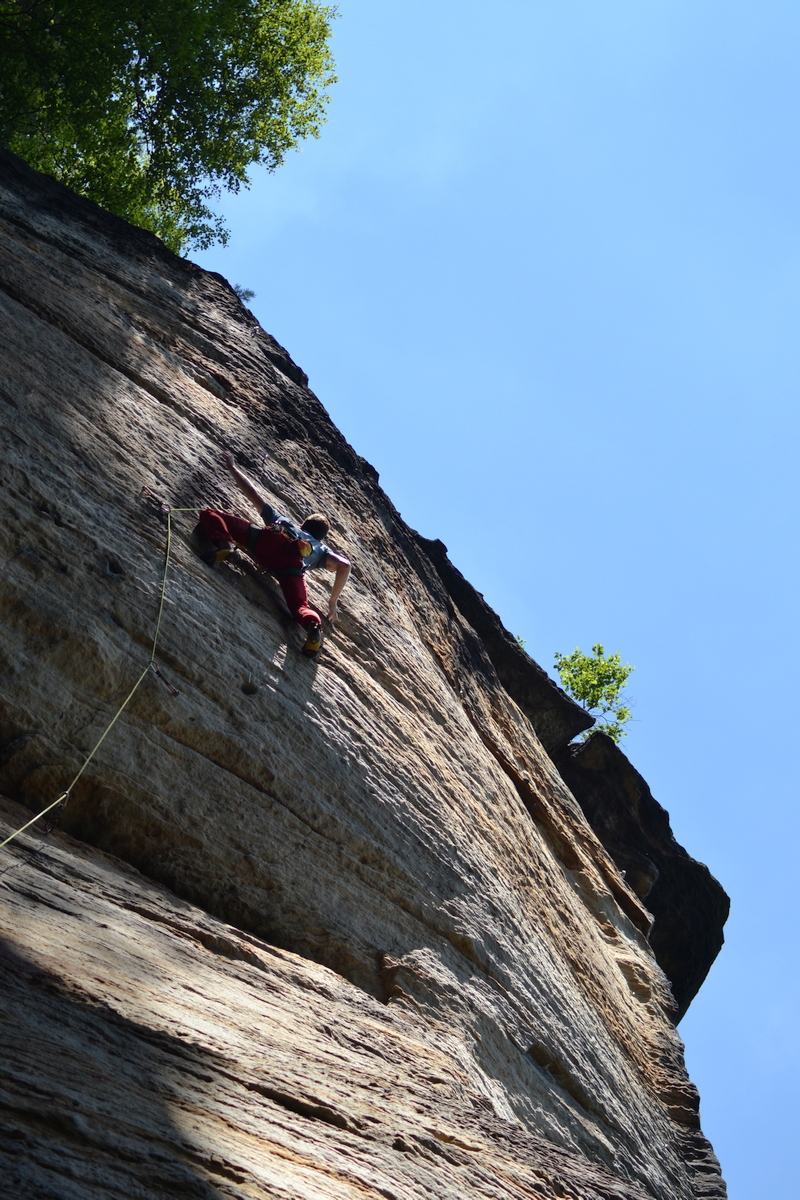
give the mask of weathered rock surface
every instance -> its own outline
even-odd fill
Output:
[[[170,255],[158,242],[0,155],[0,397],[6,453],[0,492],[4,638],[0,646],[0,789],[30,809],[43,808],[69,783],[149,659],[166,535],[141,486],[177,507],[214,503],[246,512],[219,462],[224,447],[256,475],[269,448],[266,493],[296,516],[319,507],[332,517],[331,541],[355,562],[339,622],[318,661],[310,662],[274,588],[236,568],[206,569],[192,549],[190,513],[177,518],[158,660],[178,697],[148,676],[75,788],[60,825],[67,835],[24,835],[0,855],[7,956],[2,998],[17,1033],[10,1040],[2,1170],[32,1196],[269,1196],[650,1197],[667,1200],[725,1196],[717,1163],[699,1128],[697,1093],[686,1076],[671,991],[646,938],[652,918],[595,835],[532,726],[539,702],[495,662],[425,547],[379,489],[376,473],[343,440],[287,355],[255,322],[224,281]],[[539,680],[550,748],[567,735],[570,701]],[[322,601],[325,586],[312,576],[312,598]]]
[[[448,1026],[447,1004],[437,1020],[419,1021],[409,1004],[382,1005],[325,968],[246,936],[150,883],[123,864],[60,835],[44,847],[27,840],[2,880],[3,985],[0,991],[5,1046],[12,1049],[0,1084],[7,1134],[2,1190],[9,1195],[107,1196],[325,1196],[552,1196],[561,1195],[640,1199],[645,1191],[497,1116],[486,1096],[474,1088],[459,1037]],[[4,830],[23,819],[26,810],[6,803],[0,810]]]
[[[647,784],[617,745],[606,735],[598,732],[585,742],[565,749],[556,759],[560,771],[595,832],[632,887],[653,914],[654,924],[649,939],[657,960],[671,982],[678,1009],[677,1020],[684,1015],[724,942],[722,931],[729,912],[729,898],[705,865],[693,859],[672,835],[668,813],[653,797]]]

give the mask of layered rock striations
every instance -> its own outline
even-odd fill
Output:
[[[176,514],[158,662],[173,690],[149,674],[76,785],[55,833],[26,832],[2,852],[0,883],[4,964],[0,995],[10,1035],[3,1096],[3,1174],[25,1196],[441,1197],[723,1198],[719,1166],[699,1127],[698,1096],[685,1071],[672,991],[648,940],[653,918],[593,829],[553,761],[586,719],[541,672],[504,653],[502,626],[449,576],[445,552],[408,529],[379,486],[376,472],[345,443],[287,353],[261,329],[223,280],[169,254],[160,244],[3,155],[0,159],[0,335],[5,369],[0,382],[5,456],[0,493],[4,638],[0,646],[0,790],[10,797],[0,816],[8,832],[66,788],[149,660],[167,539],[158,501],[180,509],[210,503],[248,513],[220,463],[229,448],[282,511],[329,513],[332,543],[355,563],[338,624],[315,662],[299,654],[302,638],[271,581],[239,566],[205,567],[192,544],[192,513]],[[326,584],[311,576],[311,599],[323,604]]]

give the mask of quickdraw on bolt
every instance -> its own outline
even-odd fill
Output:
[[[150,668],[172,696],[176,697],[180,694],[178,690],[171,685],[163,675],[155,661],[151,661]]]
[[[44,832],[45,836],[49,835],[58,822],[59,816],[66,805],[70,797],[70,791],[65,791],[59,797],[56,803],[54,814],[52,819],[45,822]]]

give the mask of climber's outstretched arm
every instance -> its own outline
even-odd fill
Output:
[[[235,465],[234,456],[229,450],[223,453],[223,461],[242,492],[258,510],[259,516],[268,502],[267,498],[260,493],[252,481]]]
[[[335,578],[328,603],[328,617],[334,624],[338,616],[337,601],[348,579],[351,569],[351,562],[345,557],[329,551],[325,565],[327,569],[335,573]]]

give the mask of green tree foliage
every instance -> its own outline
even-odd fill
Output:
[[[618,652],[606,656],[602,644],[592,646],[592,655],[585,654],[578,648],[570,655],[555,654],[555,665],[565,691],[599,720],[597,727],[618,743],[627,734],[623,727],[632,717],[631,709],[623,702],[622,689],[634,668],[631,664],[623,664]]]
[[[203,248],[228,237],[223,220],[209,209],[208,200],[248,183],[247,169],[258,162],[273,170],[302,138],[318,135],[328,99],[326,89],[335,79],[328,42],[334,10],[315,0],[0,0],[0,141],[31,164],[125,218],[158,234],[172,249]]]

